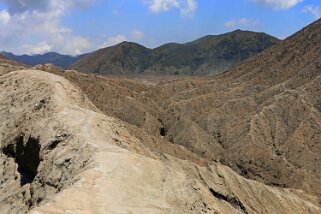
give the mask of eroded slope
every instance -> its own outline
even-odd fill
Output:
[[[241,175],[271,185],[283,187],[298,188],[320,197],[321,193],[321,158],[320,136],[321,130],[320,86],[321,58],[321,21],[319,20],[279,44],[230,71],[218,76],[207,78],[198,78],[168,81],[161,82],[157,84],[147,84],[143,82],[83,74],[71,71],[59,73],[80,87],[100,110],[109,115],[120,119],[128,123],[128,127],[135,136],[154,149],[161,142],[169,143],[182,146],[202,159],[204,163],[220,162],[231,167]],[[194,161],[190,157],[179,157]]]
[[[133,136],[126,124],[103,114],[74,86],[62,77],[40,71],[17,71],[0,76],[0,83],[0,114],[3,119],[0,124],[1,158],[0,206],[3,213],[24,213],[28,210],[32,213],[124,213],[128,212],[137,213],[321,213],[318,198],[310,196],[302,191],[270,187],[260,183],[243,178],[227,167],[217,164],[203,166],[162,153],[152,151],[139,139]]]

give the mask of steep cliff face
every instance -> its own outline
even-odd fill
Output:
[[[156,144],[153,149],[143,141],[135,136],[128,124],[104,114],[93,105],[80,89],[61,77],[38,70],[25,70],[8,73],[0,76],[0,118],[4,118],[0,123],[1,160],[0,171],[0,206],[3,213],[109,213],[251,213],[321,213],[321,208],[317,197],[311,196],[299,190],[270,187],[258,182],[241,177],[229,168],[218,163],[206,163],[201,160],[192,160],[192,155],[184,160],[157,149]],[[176,150],[189,156],[189,150],[164,142],[170,150]]]

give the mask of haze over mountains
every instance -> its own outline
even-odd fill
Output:
[[[32,65],[51,63],[57,66],[74,69],[84,72],[106,74],[141,74],[146,73],[168,75],[204,75],[220,73],[227,70],[240,63],[244,60],[266,49],[279,42],[277,38],[267,35],[268,34],[237,30],[230,33],[214,36],[209,35],[194,41],[185,44],[169,43],[154,49],[150,49],[138,44],[130,42],[126,42],[110,47],[99,50],[92,53],[75,56],[62,55],[54,52],[43,54],[18,56],[7,52],[1,52],[9,59],[20,62],[27,65]]]
[[[54,52],[50,52],[43,54],[29,55],[23,54],[25,55],[14,55],[13,53],[7,52],[2,52],[3,55],[12,60],[23,63],[24,64],[33,66],[33,65],[50,63],[57,66],[64,68],[66,68],[72,64],[79,60],[83,57],[87,55],[85,54],[77,56],[62,55],[58,53]]]
[[[172,43],[164,45],[154,49],[150,49],[135,43],[126,42],[110,47],[102,49],[92,53],[70,66],[71,69],[75,69],[83,72],[105,74],[140,74],[145,73],[175,75],[204,75],[220,73],[229,69],[246,59],[266,49],[279,42],[276,38],[263,33],[259,33],[237,30],[230,33],[214,36],[210,35],[185,44],[180,44]]]

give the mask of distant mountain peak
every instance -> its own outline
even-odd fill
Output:
[[[271,36],[253,32],[239,30],[220,35],[209,35],[184,44],[169,43],[153,49],[150,49],[136,43],[126,41],[114,46],[101,49],[85,57],[71,66],[71,68],[85,72],[91,72],[107,74],[122,74],[141,73],[146,72],[160,74],[169,74],[200,75],[220,73],[233,67],[233,66],[250,57],[277,43],[279,40]]]
[[[8,52],[2,52],[3,55],[12,60],[14,60],[22,63],[28,65],[34,66],[34,65],[51,63],[52,64],[61,67],[66,68],[83,57],[87,55],[86,54],[75,56],[63,55],[56,52],[48,52],[43,54],[27,55],[26,54],[22,55],[16,55],[12,53]]]

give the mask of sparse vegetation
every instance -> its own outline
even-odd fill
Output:
[[[252,56],[261,52],[279,42],[279,40],[266,34],[238,30],[233,32],[216,36],[207,36],[186,44],[167,44],[154,49],[149,49],[143,46],[134,43],[124,42],[115,46],[99,50],[83,58],[71,66],[70,68],[89,73],[112,74],[132,74],[145,72],[162,75],[207,75],[220,73],[229,69]]]

